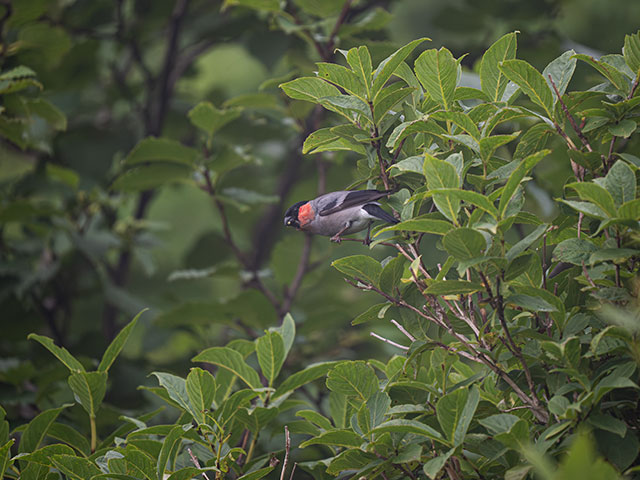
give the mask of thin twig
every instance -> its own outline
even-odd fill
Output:
[[[289,433],[288,426],[285,425],[284,429],[285,435],[285,454],[283,462],[280,480],[284,480],[285,476],[285,472],[287,467],[290,450],[290,437]]]
[[[190,448],[188,447],[187,449],[192,461],[196,467],[196,468],[200,469],[201,467],[198,460],[195,456]],[[208,475],[207,477],[206,473],[202,472],[202,475],[205,480],[209,480]]]
[[[557,96],[559,102],[564,113],[572,127],[580,139],[583,144],[589,152],[592,152],[593,150],[584,134],[581,129],[576,123],[567,106],[562,99],[562,97],[556,86],[554,81],[551,75],[548,75],[551,85]]]
[[[401,324],[394,319],[391,319],[391,323],[393,323],[407,338],[413,342],[416,340]]]
[[[374,332],[370,332],[370,336],[371,336],[380,340],[386,343],[401,349],[405,351],[409,351],[409,347],[400,344],[390,340],[375,333]]]

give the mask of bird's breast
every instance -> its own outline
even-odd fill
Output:
[[[298,221],[301,227],[304,228],[310,222],[315,218],[316,214],[313,208],[310,203],[306,203],[299,208],[298,215]]]

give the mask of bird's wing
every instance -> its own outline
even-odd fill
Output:
[[[390,191],[366,190],[356,190],[358,191],[341,192],[337,192],[325,196],[325,198],[319,198],[318,207],[318,214],[322,217],[345,209],[375,201],[390,194]]]

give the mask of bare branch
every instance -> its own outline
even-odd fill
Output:
[[[280,480],[284,480],[285,476],[285,472],[287,467],[290,450],[290,437],[289,433],[288,426],[285,425],[284,429],[285,435],[285,454],[283,462]]]
[[[201,467],[198,460],[195,456],[190,448],[187,448],[187,449],[192,461],[194,464],[196,468],[200,469]],[[205,480],[209,480],[208,476],[203,472],[202,475]]]
[[[380,340],[386,343],[401,349],[405,351],[409,351],[409,347],[404,346],[379,335],[373,332],[370,332],[370,336],[371,336]]]

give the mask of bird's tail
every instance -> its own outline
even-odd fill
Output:
[[[380,207],[379,205],[373,204],[367,204],[362,207],[368,213],[373,216],[389,223],[396,224],[400,222]]]

